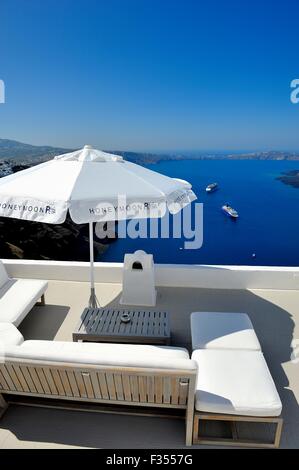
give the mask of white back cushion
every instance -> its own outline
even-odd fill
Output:
[[[197,365],[195,361],[190,360],[188,351],[183,348],[143,345],[100,343],[81,343],[71,342],[49,341],[30,340],[24,342],[21,346],[6,348],[5,352],[6,360],[10,358],[20,358],[30,360],[37,360],[51,362],[78,363],[87,365],[92,364],[125,367],[132,367],[168,369],[197,370]]]
[[[217,312],[192,312],[191,318],[192,350],[203,349],[226,349],[261,350],[260,344],[250,319],[247,314],[243,313]]]
[[[0,259],[0,288],[4,286],[9,279],[8,275],[7,274],[6,270],[2,261]]]
[[[11,323],[0,322],[0,349],[11,345],[19,345],[23,343],[24,339],[22,335],[18,329]]]

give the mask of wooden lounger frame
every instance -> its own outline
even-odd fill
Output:
[[[45,299],[45,295],[44,293],[41,297],[40,301],[35,304],[38,306],[45,306],[46,304]]]
[[[5,411],[7,404],[2,394],[10,394],[44,398],[49,398],[115,405],[136,406],[160,408],[186,409],[186,445],[192,445],[194,405],[194,394],[196,379],[196,371],[187,370],[160,369],[104,366],[87,364],[52,362],[7,358],[4,363],[0,365],[0,416]]]
[[[195,412],[194,417],[193,440],[193,444],[206,444],[221,445],[245,447],[252,447],[256,448],[260,447],[265,448],[278,448],[280,443],[283,421],[282,417],[257,417],[233,415],[219,414]],[[273,442],[265,442],[243,439],[239,439],[236,424],[238,422],[272,423],[277,425]],[[232,438],[210,437],[205,437],[200,434],[200,420],[205,421],[225,421],[230,423]]]

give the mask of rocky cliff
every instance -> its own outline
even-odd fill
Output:
[[[10,258],[48,260],[89,261],[89,237],[87,224],[81,225],[75,225],[69,217],[63,225],[53,225],[34,222],[23,221],[14,219],[0,218],[0,258]],[[94,241],[96,259],[99,259],[101,254],[108,248],[108,245]]]

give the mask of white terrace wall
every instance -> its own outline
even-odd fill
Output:
[[[193,265],[162,265],[156,264],[155,268],[156,286],[214,288],[223,289],[266,289],[299,290],[299,268],[287,267],[268,267]],[[38,278],[52,280],[89,282],[89,263],[83,262],[67,262],[24,260],[3,260],[10,277],[31,278]],[[95,263],[95,281],[105,283],[121,283],[123,263]]]

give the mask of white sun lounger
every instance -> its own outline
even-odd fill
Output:
[[[0,260],[0,322],[12,323],[16,326],[18,326],[40,298],[41,299],[44,304],[44,294],[48,286],[47,281],[34,279],[19,279],[9,278],[4,265]]]
[[[196,388],[193,439],[193,444],[214,444],[262,447],[279,447],[283,419],[280,417],[282,406],[276,387],[269,370],[253,327],[248,315],[241,313],[209,312],[193,312],[191,316],[191,327],[193,352],[192,359],[198,364],[198,375]],[[256,435],[251,439],[241,437],[238,432],[238,422],[270,423],[275,426],[274,437],[266,442],[257,440]],[[202,428],[205,421],[225,421],[231,424],[231,437],[212,437],[204,435]]]

